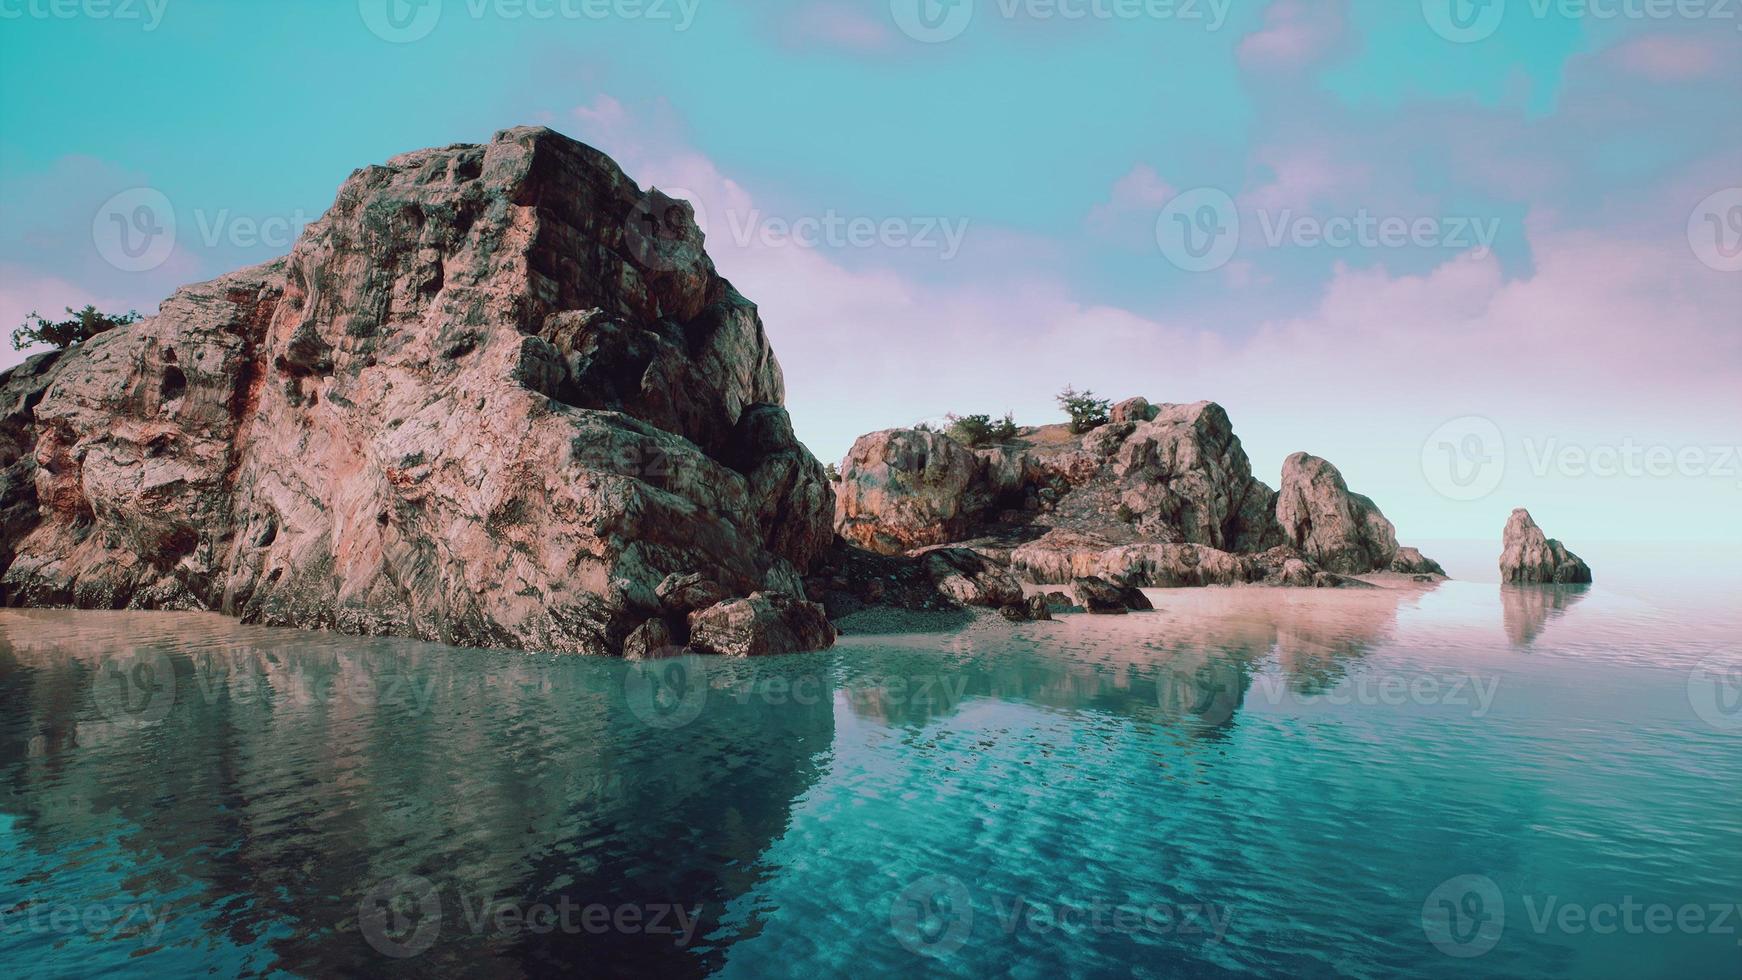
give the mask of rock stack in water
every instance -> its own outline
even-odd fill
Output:
[[[1524,507],[1513,510],[1504,531],[1503,548],[1499,561],[1502,582],[1509,584],[1585,584],[1594,581],[1590,567],[1557,540],[1549,539]]]
[[[833,543],[834,493],[821,465],[797,442],[783,406],[784,381],[754,306],[714,271],[687,205],[636,185],[605,155],[544,128],[502,131],[489,143],[416,151],[355,172],[287,258],[177,291],[155,316],[14,369],[0,380],[0,506],[5,600],[14,605],[217,610],[264,624],[419,637],[458,644],[617,654],[633,631],[642,645],[686,644],[692,622],[719,653],[769,653],[829,645],[834,632],[805,598],[802,580]],[[708,606],[676,614],[657,592],[668,576],[697,573],[718,587]]]

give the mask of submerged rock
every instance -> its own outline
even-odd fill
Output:
[[[460,644],[614,654],[662,605],[656,589],[669,574],[701,570],[727,594],[802,593],[801,578],[832,545],[833,492],[822,468],[790,434],[781,372],[754,306],[713,270],[687,204],[638,187],[602,153],[544,128],[504,130],[489,143],[415,151],[355,172],[286,258],[177,291],[153,318],[99,335],[60,356],[45,392],[12,398],[43,375],[41,361],[0,378],[11,402],[40,397],[24,416],[8,403],[0,449],[0,511],[7,523],[6,601],[14,604],[217,610],[257,623],[408,636]],[[784,644],[809,648],[825,635],[811,623]]]
[[[1560,541],[1548,538],[1526,509],[1519,508],[1512,511],[1504,531],[1503,548],[1499,563],[1502,582],[1512,584],[1583,584],[1593,582],[1591,569],[1584,561],[1564,547]]]
[[[1097,577],[1077,578],[1070,584],[1077,603],[1093,614],[1123,614],[1132,610],[1150,610],[1154,607],[1138,588],[1116,584]]]
[[[757,592],[745,598],[729,600],[691,614],[689,618],[689,646],[699,652],[742,657],[804,652],[825,649],[833,644],[837,634],[821,606],[783,593]]]

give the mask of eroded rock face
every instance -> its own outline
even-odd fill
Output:
[[[38,523],[39,513],[35,483],[37,471],[35,409],[52,381],[62,353],[57,351],[33,356],[0,376],[0,577],[12,563],[16,546]],[[5,585],[0,581],[0,601],[6,594]]]
[[[1250,464],[1223,408],[1209,401],[1192,404],[1160,406],[1153,420],[1137,425],[1118,451],[1113,471],[1126,489],[1120,501],[1134,518],[1139,530],[1158,536],[1177,531],[1181,541],[1229,551],[1256,551],[1280,542],[1272,509],[1272,490],[1252,476]]]
[[[1358,574],[1389,569],[1398,551],[1395,529],[1369,497],[1350,492],[1338,469],[1323,459],[1300,452],[1288,457],[1283,466],[1281,487],[1276,502],[1276,518],[1287,542],[1312,561],[1330,571],[1341,574]]]
[[[897,429],[867,434],[856,441],[842,465],[835,516],[836,531],[849,542],[877,553],[889,555],[962,538],[989,500],[983,481],[983,462],[974,452],[940,433],[919,430]]]
[[[662,611],[656,588],[669,573],[703,570],[730,596],[765,591],[803,597],[801,575],[832,543],[833,493],[820,465],[791,437],[780,370],[753,305],[714,272],[686,204],[636,187],[605,155],[544,128],[500,132],[491,143],[418,151],[357,171],[285,259],[180,290],[153,318],[97,337],[64,354],[29,423],[39,523],[21,539],[5,580],[10,603],[219,610],[267,624],[410,636],[469,645],[617,654],[631,631]],[[20,506],[25,494],[9,488],[4,506]],[[23,458],[8,451],[6,473]]]
[[[1512,584],[1584,584],[1594,581],[1590,567],[1557,540],[1549,539],[1524,508],[1513,510],[1504,531],[1503,548],[1499,561],[1502,582]]]

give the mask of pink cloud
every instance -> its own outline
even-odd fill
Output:
[[[1276,0],[1264,11],[1264,27],[1240,40],[1237,57],[1245,68],[1261,70],[1296,70],[1317,64],[1339,49],[1348,38],[1347,0]]]
[[[818,45],[861,52],[879,51],[888,48],[894,39],[887,24],[869,15],[861,8],[836,0],[814,0],[803,4],[783,16],[780,31],[781,39],[791,46],[800,48]]]
[[[1609,55],[1624,70],[1657,82],[1682,82],[1716,75],[1721,63],[1721,55],[1716,45],[1705,39],[1678,35],[1650,35],[1631,39],[1610,50]]]
[[[1169,402],[1214,398],[1229,408],[1259,474],[1273,482],[1284,455],[1297,450],[1317,451],[1336,461],[1355,486],[1379,499],[1406,538],[1493,535],[1516,503],[1563,507],[1562,534],[1596,539],[1613,529],[1613,515],[1635,509],[1640,488],[1621,481],[1563,481],[1534,477],[1521,456],[1503,494],[1473,506],[1444,499],[1423,481],[1420,457],[1424,440],[1447,419],[1475,413],[1492,418],[1511,435],[1598,441],[1627,437],[1667,444],[1733,439],[1733,419],[1742,416],[1742,341],[1715,311],[1733,308],[1735,287],[1692,259],[1679,226],[1614,214],[1601,232],[1562,229],[1538,214],[1525,227],[1535,268],[1511,279],[1494,256],[1454,258],[1419,274],[1342,266],[1294,315],[1252,324],[1247,294],[1268,280],[1243,258],[1222,270],[1230,295],[1186,321],[1084,301],[1048,262],[1020,262],[993,270],[953,264],[950,277],[933,282],[821,251],[709,236],[709,250],[720,270],[758,304],[788,380],[788,399],[799,433],[823,459],[839,458],[859,433],[950,413],[1013,411],[1022,422],[1053,420],[1052,393],[1067,381],[1115,397],[1138,394]],[[750,192],[689,146],[676,142],[623,165],[658,182],[677,175],[703,199],[713,222],[758,206]],[[1307,150],[1273,157],[1277,178],[1264,192],[1272,202],[1309,201],[1367,179],[1326,152]],[[1164,204],[1172,188],[1151,169],[1139,165],[1116,181],[1098,215]],[[1668,506],[1713,513],[1716,483],[1694,481],[1649,487]],[[1742,524],[1721,533],[1742,537]]]
[[[1153,224],[1156,212],[1179,192],[1160,176],[1153,167],[1140,163],[1116,180],[1112,186],[1107,200],[1093,205],[1085,220],[1087,227],[1093,232],[1104,237],[1130,237],[1127,233],[1140,224],[1147,228]]]

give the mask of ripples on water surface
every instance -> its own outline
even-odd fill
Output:
[[[827,654],[749,662],[678,660],[641,665],[253,628],[198,614],[0,611],[0,970],[14,974],[524,976],[561,970],[588,974],[1158,976],[1742,976],[1742,666],[1732,608],[1658,605],[1626,590],[1518,591],[1455,581],[1425,592],[1158,591],[1157,613],[1030,624],[981,623],[950,635],[849,636]],[[1708,924],[1664,928],[1658,906]]]

